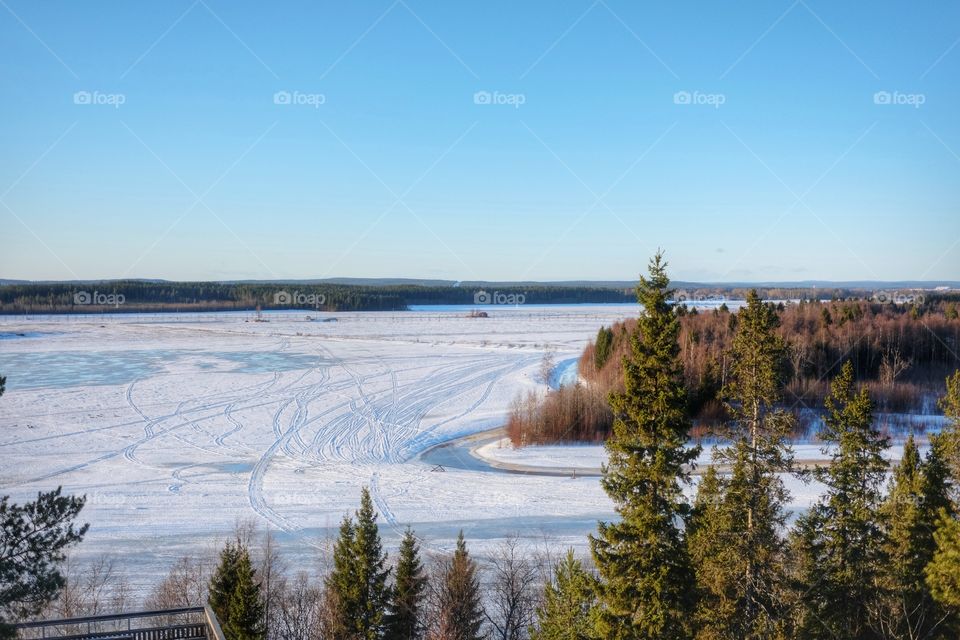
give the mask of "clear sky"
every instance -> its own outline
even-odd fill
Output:
[[[143,277],[177,279],[295,278],[396,276],[457,279],[631,279],[658,245],[666,250],[675,278],[717,281],[743,280],[960,279],[960,4],[953,1],[840,2],[824,0],[718,2],[385,0],[322,2],[0,0],[0,277],[38,279]]]

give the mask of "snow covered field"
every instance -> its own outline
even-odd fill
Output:
[[[539,468],[546,470],[553,469],[575,471],[596,471],[608,460],[604,445],[592,445],[580,444],[533,446],[514,448],[508,438],[500,438],[477,447],[474,451],[478,457],[496,463],[534,469]],[[802,443],[792,445],[794,459],[798,464],[825,460],[831,456],[836,447],[823,448],[821,444]],[[696,462],[699,468],[711,464],[715,447],[704,445]],[[885,453],[884,457],[893,462],[900,461],[903,451],[903,444],[892,444]],[[926,440],[918,439],[918,446],[921,454],[925,454],[928,447]]]
[[[136,557],[139,587],[147,587],[181,555],[204,550],[230,532],[238,520],[251,517],[278,530],[285,551],[311,566],[347,511],[356,508],[361,486],[371,487],[389,547],[409,523],[423,536],[428,549],[448,549],[461,526],[479,554],[510,534],[582,547],[597,518],[610,516],[611,507],[595,478],[574,480],[455,469],[435,473],[417,454],[439,442],[500,425],[514,396],[543,385],[537,374],[544,353],[550,349],[558,363],[575,357],[600,326],[637,312],[632,305],[537,309],[487,307],[491,318],[467,318],[460,311],[350,314],[268,313],[269,322],[254,323],[251,314],[230,314],[0,318],[0,373],[7,376],[7,392],[0,401],[0,490],[18,502],[57,486],[89,497],[82,517],[93,526],[77,553],[80,559],[104,553]]]
[[[474,459],[439,472],[418,456],[431,446],[501,425],[513,399],[521,392],[547,386],[538,376],[544,353],[551,352],[556,366],[550,385],[576,379],[571,364],[599,327],[638,312],[633,304],[539,308],[486,307],[490,318],[467,318],[462,310],[423,309],[404,313],[268,313],[269,322],[257,323],[249,313],[0,318],[0,374],[7,376],[7,392],[0,400],[0,491],[19,502],[56,487],[89,496],[82,518],[93,526],[75,555],[81,561],[105,553],[136,560],[133,586],[145,591],[182,555],[205,553],[249,517],[277,531],[284,553],[301,569],[316,567],[345,513],[357,507],[361,486],[371,487],[388,549],[394,547],[407,524],[422,535],[427,552],[449,550],[462,527],[475,553],[485,556],[504,538],[517,533],[533,545],[586,550],[587,536],[613,510],[596,477],[525,475],[494,470]],[[602,447],[539,447],[517,451],[492,444],[484,447],[484,456],[525,465],[596,468],[604,458]],[[822,488],[788,477],[793,509],[806,509]],[[455,447],[445,454],[469,457],[469,447]]]

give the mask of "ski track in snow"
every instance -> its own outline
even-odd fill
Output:
[[[146,534],[159,545],[166,526],[174,549],[187,537],[226,535],[239,519],[252,514],[310,547],[318,547],[343,514],[355,510],[359,488],[367,485],[385,530],[398,537],[409,522],[436,540],[429,527],[468,528],[489,518],[489,535],[515,533],[517,514],[549,521],[560,513],[587,520],[605,509],[593,484],[563,486],[555,480],[457,470],[439,475],[417,457],[422,451],[454,438],[501,424],[515,396],[542,387],[535,379],[545,350],[573,357],[602,324],[610,325],[623,311],[600,317],[553,321],[534,318],[518,323],[511,318],[466,319],[461,315],[415,322],[358,314],[324,326],[297,321],[245,324],[241,320],[140,324],[133,318],[102,326],[102,321],[72,324],[44,341],[10,342],[4,349],[56,354],[66,349],[96,356],[107,351],[144,353],[152,365],[115,384],[88,386],[72,381],[62,386],[18,389],[16,379],[31,372],[4,370],[9,382],[0,421],[0,487],[17,501],[61,484],[67,492],[93,494],[85,512],[94,526],[83,548],[103,552],[124,544],[136,549]],[[304,329],[332,333],[302,335]]]

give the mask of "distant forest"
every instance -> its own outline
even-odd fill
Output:
[[[776,332],[787,342],[787,356],[782,365],[785,407],[797,414],[799,428],[805,428],[806,419],[820,412],[829,389],[829,382],[846,359],[851,362],[857,379],[868,389],[878,412],[937,414],[936,398],[944,393],[946,377],[960,366],[960,295],[933,294],[914,304],[877,303],[864,300],[775,304],[780,322]],[[636,319],[599,329],[596,339],[586,347],[579,361],[581,384],[565,387],[542,398],[533,394],[516,400],[506,428],[515,445],[570,441],[601,441],[607,438],[613,419],[607,400],[610,391],[622,391],[622,360],[630,351],[629,337],[636,329]],[[719,424],[728,418],[723,391],[730,378],[732,340],[737,324],[737,314],[723,306],[703,313],[680,305],[680,358],[683,364],[689,409],[707,433],[711,424]]]
[[[0,286],[0,314],[196,311],[223,311],[263,309],[297,309],[331,311],[388,311],[405,310],[411,305],[454,304],[475,304],[474,296],[480,289],[446,286],[440,287],[409,285],[380,286],[323,284],[172,283],[136,281],[114,281],[88,284],[21,284]],[[595,287],[557,287],[540,285],[496,289],[496,293],[506,296],[522,295],[525,304],[604,303],[633,302],[635,298],[632,291]],[[118,298],[108,296],[122,296],[122,303],[97,303]],[[90,303],[82,295],[89,294]]]
[[[515,301],[520,296],[524,304],[627,303],[636,302],[633,288],[598,285],[561,285],[546,283],[503,284],[465,283],[461,286],[405,284],[271,283],[171,282],[131,280],[75,283],[43,283],[9,284],[0,286],[0,314],[59,313],[233,311],[261,309],[296,309],[330,311],[402,311],[413,305],[457,305],[474,304],[476,294],[481,291]],[[794,288],[771,287],[757,289],[762,298],[777,300],[823,299],[839,300],[871,297],[873,292],[861,289],[843,288]],[[748,290],[738,286],[692,286],[677,291],[678,298],[689,303],[700,301],[743,300]],[[886,293],[880,295],[910,298],[910,291],[898,294]],[[277,299],[281,293],[289,294],[289,299]]]

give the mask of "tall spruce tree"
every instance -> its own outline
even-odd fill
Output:
[[[931,437],[931,447],[925,461],[921,462],[912,434],[905,443],[901,461],[895,468],[883,510],[887,525],[887,562],[884,566],[888,599],[885,609],[886,627],[893,637],[920,638],[931,638],[951,626],[951,614],[935,601],[925,580],[924,568],[931,562],[936,549],[934,534],[941,508],[950,513],[947,484],[948,471],[942,457],[943,439],[937,436]]]
[[[386,556],[383,550],[372,502],[368,489],[363,487],[360,508],[356,513],[356,522],[349,518],[344,518],[334,552],[334,570],[327,579],[327,588],[333,591],[332,600],[337,603],[335,636],[345,639],[372,640],[382,637],[384,630],[384,619],[389,601],[389,589],[386,583],[390,570],[385,568]]]
[[[926,581],[935,600],[944,607],[948,608],[955,614],[960,608],[960,521],[942,510],[934,536],[936,544],[936,548],[932,561],[926,566],[925,573]]]
[[[690,478],[685,466],[698,456],[698,448],[688,447],[690,422],[687,412],[682,363],[679,358],[679,319],[668,301],[671,294],[663,253],[657,253],[649,264],[649,278],[641,277],[636,296],[642,307],[637,329],[630,338],[630,355],[623,360],[624,391],[609,397],[615,421],[606,446],[610,459],[603,471],[602,485],[620,516],[620,522],[599,523],[597,535],[590,538],[592,554],[600,575],[597,633],[608,640],[690,638],[691,616],[694,606],[694,578],[682,530],[690,509],[681,491]]]
[[[726,483],[712,464],[701,477],[687,536],[689,552],[695,571],[698,597],[694,620],[698,639],[709,640],[734,637],[737,630],[737,599],[728,569],[739,561],[734,555],[738,552],[737,546],[731,543],[730,535],[733,530],[730,511],[725,503]]]
[[[390,611],[386,619],[386,640],[414,640],[422,636],[423,628],[423,599],[427,583],[420,557],[419,544],[411,529],[407,528],[400,545],[395,573],[395,581],[391,594]]]
[[[595,635],[594,622],[592,615],[595,610],[596,592],[594,577],[584,569],[581,562],[574,557],[573,551],[569,550],[562,560],[556,563],[552,582],[548,582],[545,586],[542,600],[536,609],[537,625],[530,633],[531,640],[593,640],[599,638]]]
[[[479,640],[483,637],[481,630],[484,617],[479,583],[477,562],[470,557],[461,529],[458,537],[455,553],[447,564],[436,594],[436,615],[435,626],[430,637],[440,640]]]
[[[228,604],[229,616],[223,630],[226,640],[264,640],[266,636],[264,602],[255,571],[252,567],[249,554],[246,548],[241,548],[235,567],[236,585]]]
[[[241,556],[246,552],[239,540],[235,542],[228,541],[220,552],[218,564],[210,581],[208,602],[223,629],[228,625],[230,618],[230,602],[237,587],[238,581],[238,566]]]
[[[946,379],[946,393],[940,399],[938,403],[947,419],[947,424],[941,433],[943,454],[948,463],[951,479],[951,499],[955,505],[960,503],[960,369]]]
[[[802,617],[800,623],[801,637],[817,638],[831,636],[854,640],[880,637],[884,625],[879,615],[882,606],[885,535],[880,509],[888,464],[882,455],[889,445],[888,438],[874,428],[871,400],[865,388],[856,389],[852,364],[847,360],[833,382],[826,403],[825,425],[820,435],[825,444],[824,453],[831,453],[829,466],[815,468],[812,475],[827,487],[826,493],[801,520],[798,529],[797,547],[802,555]]]
[[[699,592],[701,600],[698,608],[701,622],[698,636],[702,638],[734,637],[744,639],[765,639],[783,635],[786,622],[787,592],[785,561],[785,542],[781,534],[785,521],[785,505],[788,495],[779,474],[791,470],[792,454],[787,439],[794,423],[792,416],[776,405],[781,399],[785,376],[787,346],[776,330],[780,323],[776,309],[760,299],[756,291],[750,291],[745,304],[734,317],[735,331],[730,354],[730,380],[723,392],[731,418],[727,435],[732,445],[715,451],[715,461],[730,465],[730,476],[712,487],[711,506],[703,510],[695,529],[711,532],[709,542],[716,553],[697,553],[696,572],[700,579]]]

